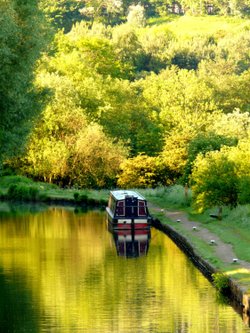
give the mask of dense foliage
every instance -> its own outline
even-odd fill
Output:
[[[37,89],[33,85],[34,74],[33,70],[36,60],[38,59],[47,39],[47,33],[45,29],[45,24],[42,13],[38,9],[38,0],[27,0],[23,1],[13,0],[8,1],[0,0],[0,7],[1,16],[0,21],[0,57],[1,61],[0,70],[0,111],[1,115],[0,120],[0,162],[5,157],[13,154],[19,152],[23,142],[32,125],[32,119],[37,115],[40,108],[40,102],[42,97]]]
[[[62,0],[55,3],[49,0],[27,0],[21,4],[16,0],[0,1],[3,14],[1,19],[0,48],[2,63],[0,70],[1,119],[0,123],[1,145],[1,158],[5,165],[35,179],[67,186],[100,188],[117,186],[124,187],[150,187],[180,183],[192,186],[197,207],[202,210],[213,205],[225,205],[234,206],[240,203],[249,203],[249,167],[250,99],[249,95],[250,69],[250,24],[238,15],[247,15],[250,5],[249,1],[211,1],[209,10],[205,1],[179,1],[177,5],[172,1],[145,1],[135,4],[129,1]],[[49,24],[53,26],[54,38],[44,53],[40,53],[47,39],[45,31]],[[178,11],[182,14],[197,14],[209,12],[209,14],[229,14],[235,17],[172,15]],[[17,148],[26,148],[21,155]]]

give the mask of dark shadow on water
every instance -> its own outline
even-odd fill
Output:
[[[39,331],[38,326],[38,319],[39,315],[38,310],[34,308],[34,304],[32,300],[32,296],[31,292],[24,283],[19,281],[25,281],[25,278],[20,277],[17,273],[15,276],[6,276],[0,269],[0,288],[1,292],[0,297],[0,333],[6,333],[23,332],[27,333],[30,332],[34,333]]]

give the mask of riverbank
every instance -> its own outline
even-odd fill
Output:
[[[229,297],[229,301],[242,316],[245,323],[250,326],[250,295],[249,291],[250,283],[250,263],[237,257],[231,244],[223,242],[217,235],[209,230],[200,222],[189,219],[185,212],[161,208],[155,205],[150,204],[150,210],[154,217],[153,226],[162,231],[170,237],[194,263],[199,269],[215,286],[221,292]]]
[[[106,206],[109,190],[91,190],[85,189],[81,190],[76,188],[61,188],[55,185],[41,182],[36,182],[28,178],[21,176],[5,176],[0,178],[0,200],[3,200],[19,202],[38,202],[50,204],[58,204],[78,206]]]

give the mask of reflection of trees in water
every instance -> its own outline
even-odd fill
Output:
[[[5,276],[1,270],[0,275],[0,286],[1,290],[0,305],[0,330],[2,333],[27,332],[38,332],[38,313],[36,308],[34,305],[34,301],[32,297],[31,290],[27,289],[27,285],[25,282],[25,276],[8,275]]]
[[[234,333],[232,327],[236,327],[237,332],[243,332],[241,319],[234,314],[232,309],[219,306],[215,300],[216,294],[214,289],[173,242],[153,228],[151,229],[150,246],[147,255],[128,260],[117,255],[112,233],[108,233],[103,212],[90,211],[82,214],[59,208],[51,208],[47,211],[20,218],[7,219],[1,218],[0,229],[0,265],[5,272],[10,272],[8,278],[0,275],[1,298],[0,303],[0,333],[28,332],[37,333],[37,325],[50,332],[49,327],[53,327],[55,332],[71,333],[78,332],[155,332],[175,332],[181,327],[191,333],[207,333],[216,332],[212,326],[220,327],[221,332]],[[8,328],[8,321],[12,321]]]
[[[25,215],[34,214],[39,213],[48,209],[48,206],[45,204],[26,203],[8,202],[1,202],[0,205],[0,217],[10,217],[19,216],[21,217]]]

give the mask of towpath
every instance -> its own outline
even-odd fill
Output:
[[[234,252],[232,245],[224,242],[215,234],[210,231],[206,228],[200,222],[189,220],[185,212],[177,211],[172,211],[164,209],[164,210],[154,205],[150,205],[150,210],[153,212],[161,211],[164,215],[172,221],[177,223],[181,223],[183,228],[188,231],[194,231],[196,237],[201,239],[210,244],[214,247],[216,255],[221,261],[225,263],[232,264],[234,259],[238,259],[236,265],[237,263],[237,268],[245,269],[250,271],[250,263],[245,261],[238,258]],[[175,228],[174,230],[178,232]]]

